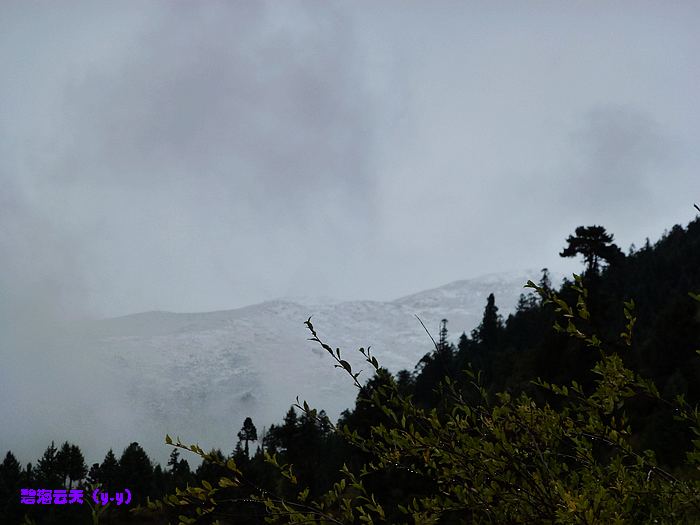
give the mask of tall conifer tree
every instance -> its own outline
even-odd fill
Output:
[[[62,488],[64,483],[61,477],[57,455],[58,451],[53,440],[50,445],[45,451],[41,458],[37,462],[37,466],[36,477],[38,482],[42,483],[45,488]]]
[[[243,426],[237,435],[239,442],[244,442],[244,452],[246,457],[249,458],[249,441],[257,441],[257,430],[250,417],[246,417]]]
[[[612,243],[613,239],[613,235],[607,233],[604,227],[595,225],[586,227],[582,226],[577,227],[575,231],[576,235],[570,235],[567,239],[568,246],[559,254],[562,257],[573,257],[577,255],[583,255],[586,266],[586,274],[590,276],[596,276],[599,272],[600,261],[606,261],[612,264],[625,256],[618,246]]]
[[[99,483],[108,490],[116,490],[120,479],[120,468],[119,463],[112,449],[110,449],[107,453],[102,463],[99,467]]]

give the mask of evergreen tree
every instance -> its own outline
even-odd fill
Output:
[[[542,275],[539,282],[539,286],[544,290],[548,292],[552,291],[552,286],[549,269],[545,267],[541,269]]]
[[[18,499],[20,487],[22,489],[22,472],[21,465],[11,451],[8,451],[3,461],[0,465],[0,521],[8,523],[18,523],[23,511]]]
[[[73,482],[82,480],[87,475],[87,467],[82,453],[77,445],[72,445],[65,441],[56,455],[57,469],[64,485],[68,488],[72,488]]]
[[[36,481],[36,470],[30,461],[26,466],[25,470],[22,474],[22,484],[27,487],[33,486]]]
[[[448,340],[447,319],[442,319],[439,335],[439,340],[436,351],[436,360],[439,364],[441,377],[449,376],[452,377],[453,373],[453,364],[455,348]]]
[[[161,466],[158,463],[153,470],[152,484],[149,491],[150,496],[156,498],[161,497],[166,494],[170,487],[171,476],[168,473],[164,472]]]
[[[471,368],[472,361],[477,352],[476,346],[477,346],[476,342],[463,332],[460,337],[458,343],[455,361],[455,367],[459,374],[458,376],[462,381],[464,378],[464,371]]]
[[[107,491],[113,491],[118,489],[118,484],[121,477],[120,465],[112,449],[110,449],[107,453],[102,463],[99,467],[98,474],[99,475],[98,480],[99,484]]]
[[[192,476],[191,469],[186,459],[181,459],[178,464],[178,465],[173,474],[174,480],[177,486],[183,485],[182,486],[186,485]]]
[[[179,459],[179,450],[175,447],[170,455],[167,465],[169,468],[168,473],[170,477],[170,485],[173,487],[180,487],[185,486],[191,477],[191,471],[188,462],[184,459]]]
[[[141,446],[137,443],[133,441],[124,451],[119,460],[119,473],[120,489],[127,488],[131,489],[136,505],[150,496],[154,473],[154,468],[148,456]]]
[[[433,352],[428,353],[421,359],[416,367],[416,375],[414,387],[416,399],[420,404],[433,405],[439,401],[439,396],[437,392],[438,385],[444,377],[454,378],[455,364],[455,350],[453,345],[448,340],[447,319],[442,319],[441,322],[438,341],[435,345]]]
[[[613,235],[607,233],[604,227],[595,225],[587,227],[580,226],[575,229],[576,236],[570,235],[567,239],[568,246],[559,254],[562,257],[573,257],[577,255],[583,255],[586,266],[586,274],[590,276],[596,276],[599,272],[599,264],[602,259],[612,264],[625,257],[623,253],[618,246],[612,243],[613,239]]]
[[[196,470],[196,475],[199,480],[206,480],[210,482],[218,483],[218,480],[223,476],[227,474],[228,470],[217,463],[226,463],[226,458],[220,449],[212,449],[208,454],[214,459],[211,461],[206,458]]]
[[[242,466],[246,466],[249,459],[248,455],[241,444],[241,441],[238,441],[235,447],[231,456],[236,462],[237,464]]]
[[[463,332],[460,336],[458,343],[458,350],[462,351],[460,350],[466,349],[467,345],[468,345],[469,339],[465,332]]]
[[[277,440],[278,436],[278,426],[274,424],[271,424],[269,429],[263,434],[262,441],[262,449],[266,452],[272,455],[276,454],[279,444]]]
[[[518,302],[516,306],[516,312],[520,313],[534,308],[538,305],[538,300],[534,294],[530,293],[526,294],[522,293],[519,296]]]
[[[441,321],[439,336],[438,348],[441,350],[445,349],[448,345],[447,339],[448,333],[447,326],[448,320],[443,318]]]
[[[78,445],[73,444],[71,447],[68,475],[69,479],[69,487],[72,487],[72,483],[81,481],[86,477],[88,469],[83,455]]]
[[[298,417],[294,407],[290,407],[284,418],[282,426],[271,425],[268,435],[268,440],[267,447],[272,449],[285,451],[292,446],[295,441],[298,434],[299,424]]]
[[[61,477],[57,456],[57,450],[53,441],[52,441],[50,446],[48,446],[41,458],[37,462],[36,479],[42,484],[43,488],[49,488],[53,489],[58,488],[63,488],[64,485],[64,481]]]
[[[347,424],[353,430],[355,430],[362,435],[369,435],[371,427],[384,421],[386,417],[382,410],[371,400],[375,394],[381,397],[383,390],[389,385],[395,382],[391,374],[386,368],[380,367],[359,391],[357,396],[354,410],[344,412],[339,425],[342,429],[343,424]],[[420,390],[417,382],[416,387],[416,391]],[[421,378],[418,376],[417,381]]]
[[[186,459],[180,459],[180,452],[177,448],[173,448],[173,450],[170,454],[167,465],[169,469],[167,473],[170,479],[168,485],[171,487],[184,487],[191,478],[190,466]]]
[[[173,448],[168,460],[167,465],[170,469],[171,473],[175,471],[178,465],[179,461],[180,452],[177,448]]]
[[[317,422],[319,430],[322,436],[325,437],[332,432],[332,426],[330,420],[325,410],[321,409],[318,413],[318,422]]]
[[[66,440],[61,446],[58,450],[56,454],[56,467],[62,483],[65,486],[67,486],[68,481],[68,471],[70,467],[70,456],[71,452],[70,448],[70,444]]]
[[[249,441],[257,441],[257,430],[250,417],[246,417],[243,426],[236,436],[239,438],[239,444],[242,440],[244,443],[244,451],[247,458],[249,457]]]
[[[471,333],[473,344],[471,345],[469,359],[475,371],[483,371],[487,377],[491,377],[493,367],[491,366],[498,350],[503,328],[503,322],[501,317],[498,313],[498,308],[495,303],[495,297],[492,292],[488,297],[481,324]]]
[[[398,390],[403,394],[408,394],[413,390],[414,382],[414,378],[412,374],[407,370],[403,369],[398,372],[396,377],[397,385]]]
[[[498,313],[498,308],[495,303],[495,297],[492,292],[488,297],[481,324],[476,329],[472,331],[472,337],[482,348],[485,352],[493,352],[497,347],[500,333],[503,327],[503,322],[501,317]]]
[[[86,480],[88,485],[99,484],[101,475],[100,470],[100,463],[93,463],[88,472]]]
[[[8,451],[3,461],[0,465],[0,482],[6,487],[12,487],[19,484],[21,479],[21,468],[20,464],[12,452]]]

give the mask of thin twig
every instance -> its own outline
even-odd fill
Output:
[[[433,337],[428,330],[423,322],[418,316],[417,314],[414,314],[417,319],[418,319],[420,323],[423,327],[426,332],[429,336],[433,343],[437,351],[438,350],[439,352],[439,348],[436,342]]]

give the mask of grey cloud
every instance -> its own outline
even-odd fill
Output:
[[[306,267],[314,268],[311,240],[321,245],[335,242],[335,256],[351,261],[350,247],[371,236],[374,219],[374,179],[371,169],[373,104],[362,73],[365,56],[357,50],[355,34],[340,12],[299,4],[296,9],[279,8],[271,3],[233,4],[220,2],[201,7],[161,4],[161,9],[143,12],[131,32],[124,32],[118,45],[89,47],[94,33],[76,33],[75,39],[85,38],[84,60],[65,62],[72,68],[71,77],[57,77],[57,104],[34,116],[53,140],[51,147],[40,151],[35,172],[26,180],[58,233],[77,233],[81,243],[76,247],[91,294],[86,300],[90,305],[106,294],[118,298],[101,312],[124,313],[141,308],[177,308],[177,294],[190,295],[200,309],[247,303],[286,287],[285,282]],[[157,290],[158,300],[141,289],[145,280]],[[289,291],[312,285],[310,276]]]
[[[669,168],[669,164],[674,155],[669,142],[652,118],[645,112],[622,106],[595,107],[586,115],[581,129],[573,134],[572,141],[580,156],[580,165],[576,174],[578,194],[590,200],[590,204],[595,204],[602,207],[619,204],[632,199],[643,202],[648,201],[651,196],[650,178]]]
[[[264,195],[273,204],[280,196],[301,198],[306,194],[342,184],[343,189],[361,188],[363,192],[371,182],[364,168],[371,127],[356,64],[338,58],[349,58],[354,39],[341,20],[320,12],[313,17],[317,25],[308,30],[285,26],[271,31],[262,4],[218,4],[214,12],[195,9],[190,18],[175,8],[127,46],[129,54],[90,70],[81,84],[73,86],[66,96],[66,126],[92,147],[84,152],[92,174],[83,174],[80,182],[155,187],[162,185],[223,189],[240,188],[262,203]]]

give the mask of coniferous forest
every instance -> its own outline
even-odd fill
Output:
[[[36,461],[23,465],[7,450],[0,466],[0,523],[14,524],[221,523],[467,523],[700,523],[700,434],[697,408],[700,395],[700,222],[697,218],[684,228],[676,224],[657,241],[623,252],[603,226],[580,227],[562,242],[561,256],[581,258],[581,272],[554,290],[546,268],[525,287],[515,313],[504,318],[498,313],[498,297],[488,296],[480,325],[457,338],[448,332],[446,319],[433,342],[426,333],[426,353],[414,369],[393,374],[381,367],[381,356],[360,348],[373,376],[364,383],[343,356],[358,349],[339,349],[317,337],[312,318],[307,321],[310,338],[328,352],[328,374],[343,373],[359,387],[356,403],[335,422],[300,400],[263,435],[249,417],[233,429],[230,450],[206,450],[165,437],[173,451],[166,466],[155,465],[136,441],[122,451],[108,450],[101,463],[87,465],[78,444],[51,442]],[[64,489],[85,488],[85,505],[21,505],[20,487]],[[99,486],[113,492],[129,486],[135,500],[130,506],[90,506],[88,492]],[[193,470],[188,462],[202,457],[201,465]],[[208,442],[204,428],[199,443]]]

